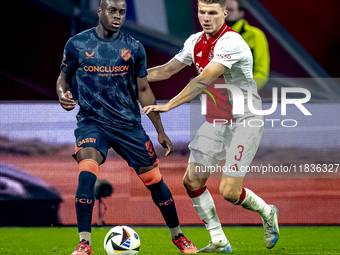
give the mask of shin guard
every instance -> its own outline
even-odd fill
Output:
[[[150,171],[139,175],[140,178],[147,188],[150,190],[152,198],[156,206],[159,208],[166,223],[169,228],[174,228],[179,226],[179,222],[177,213],[174,201],[171,193],[169,189],[162,179],[158,166]]]
[[[159,208],[166,223],[169,228],[173,228],[179,226],[179,222],[177,213],[174,201],[171,193],[169,189],[162,179],[161,181],[155,184],[147,186],[146,187],[150,190],[152,198],[156,206]]]
[[[80,161],[79,168],[80,172],[79,176],[78,187],[76,192],[75,201],[76,212],[77,216],[78,228],[79,232],[91,232],[92,220],[92,213],[95,201],[95,195],[94,186],[97,178],[93,171],[82,170],[83,167],[87,168],[91,166],[82,166]],[[96,163],[98,167],[98,163],[94,161],[89,163],[92,164],[92,169]]]

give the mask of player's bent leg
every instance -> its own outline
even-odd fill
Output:
[[[210,172],[206,172],[198,171],[196,171],[200,169],[204,169],[203,165],[198,163],[190,162],[187,167],[185,174],[183,178],[183,183],[187,191],[194,191],[202,188],[205,186],[206,182],[210,175]]]
[[[278,214],[275,209],[268,205],[265,201],[250,190],[241,186],[242,182],[237,180],[237,178],[230,178],[230,176],[240,178],[244,178],[246,171],[245,171],[252,161],[259,146],[262,134],[262,128],[243,129],[238,127],[235,130],[229,147],[226,151],[226,168],[227,166],[229,176],[224,175],[221,185],[220,190],[224,198],[236,205],[240,205],[245,209],[259,213],[263,221],[265,240],[266,247],[270,248],[274,247],[278,240],[279,236],[278,224],[277,223]],[[235,199],[237,194],[239,195],[236,201]],[[237,185],[234,188],[233,185]]]
[[[236,205],[241,205],[245,209],[252,211],[258,212],[261,217],[263,222],[264,232],[265,244],[268,249],[273,248],[278,241],[279,237],[278,215],[278,211],[276,207],[266,204],[264,200],[258,196],[252,191],[246,188],[242,188],[243,178],[234,178],[226,175],[222,178],[220,186],[220,192],[223,197],[227,200]]]
[[[95,197],[94,186],[97,178],[97,174],[99,167],[98,163],[91,159],[84,159],[79,164],[79,172],[80,170],[79,176],[78,185],[75,198],[75,203],[79,233],[85,232],[90,233],[91,231],[92,212],[95,201]],[[90,241],[90,236],[86,237],[88,238],[83,238],[87,241]]]
[[[186,172],[183,179],[183,183],[187,191],[187,192],[193,203],[194,208],[200,218],[204,223],[211,236],[211,240],[209,244],[197,252],[202,253],[209,253],[216,252],[220,253],[231,252],[231,246],[224,233],[222,229],[221,224],[217,215],[215,205],[210,193],[205,185],[207,180],[210,175],[210,172],[197,171],[197,169],[205,169],[203,165],[198,163],[190,162],[188,165]]]
[[[104,161],[99,151],[91,147],[87,147],[77,151],[76,158],[78,162],[79,174],[78,181],[78,185],[75,197],[75,203],[77,219],[78,229],[80,238],[80,242],[76,248],[72,255],[84,255],[82,254],[92,255],[91,240],[92,214],[95,201],[95,196],[94,187],[99,169],[99,162]]]
[[[77,217],[78,228],[80,239],[80,243],[76,248],[72,255],[92,255],[91,240],[92,215],[95,199],[94,186],[97,178],[95,173],[97,173],[99,166],[97,162],[91,159],[84,159],[79,164],[79,172],[80,170],[78,186],[76,193],[75,200],[76,213]]]
[[[165,221],[170,230],[172,241],[180,250],[183,254],[192,254],[197,253],[197,249],[193,243],[184,236],[180,228],[179,223],[178,217],[176,209],[174,200],[170,191],[166,184],[164,182],[160,173],[158,165],[149,167],[150,171],[146,168],[140,168],[138,172],[143,172],[139,176],[142,181],[149,190],[150,190],[152,198],[155,204],[160,210]]]
[[[215,205],[211,195],[205,185],[204,187],[199,189],[195,191],[188,191],[188,194],[192,201],[195,209],[197,213],[200,218],[205,224],[207,230],[208,230],[211,237],[211,240],[207,246],[199,250],[199,253],[231,253],[232,249],[230,244],[224,233],[216,211]]]
[[[232,203],[234,203],[238,201],[242,193],[243,178],[235,178],[230,176],[223,175],[223,177],[221,180],[219,188],[219,191],[223,198],[228,201]]]
[[[231,202],[236,201],[237,201],[241,192],[240,191],[240,186],[242,191],[242,183],[243,179],[241,178],[231,178],[229,179],[222,179],[220,185],[219,189],[221,194],[226,200]],[[226,242],[222,243],[221,241],[219,242],[210,241],[208,245],[205,247],[199,250],[199,253],[230,253],[232,252],[232,248],[230,243],[227,239]]]
[[[237,205],[241,205],[245,209],[253,211],[258,212],[261,217],[263,222],[264,232],[265,244],[268,249],[273,248],[276,244],[278,242],[280,233],[279,234],[278,217],[278,209],[274,206],[268,205],[263,199],[258,196],[252,191],[246,188],[242,188],[242,193],[240,197],[240,200],[235,203]]]

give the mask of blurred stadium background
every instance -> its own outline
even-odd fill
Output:
[[[49,225],[76,225],[74,198],[77,179],[77,164],[70,156],[73,152],[75,120],[76,111],[66,112],[58,105],[55,87],[64,46],[69,37],[85,29],[96,26],[98,0],[18,0],[14,2],[6,1],[1,3],[1,20],[3,25],[2,58],[0,65],[0,177],[0,226]],[[305,106],[313,116],[305,116],[295,107],[289,108],[285,119],[296,119],[299,124],[294,128],[285,128],[280,125],[273,127],[266,123],[263,140],[252,165],[264,165],[339,164],[340,146],[339,129],[340,69],[340,33],[338,24],[340,7],[339,0],[288,0],[283,2],[268,0],[246,0],[246,18],[250,24],[262,28],[268,39],[271,58],[270,80],[260,92],[266,109],[271,106],[271,87],[305,87],[312,93],[312,101]],[[251,188],[268,202],[277,205],[280,210],[280,223],[286,225],[340,225],[340,168],[337,173],[319,175],[301,174],[248,175],[244,185]],[[146,49],[149,67],[164,63],[172,58],[182,46],[185,39],[194,32],[200,31],[200,26],[196,17],[197,0],[126,0],[128,7],[127,19],[122,30],[140,40]],[[101,217],[105,224],[152,225],[164,225],[160,215],[155,208],[148,192],[126,163],[111,152],[107,161],[101,168],[99,179],[106,179],[113,184],[114,192],[112,196],[103,199],[103,211]],[[203,119],[193,112],[199,110],[199,104],[188,104],[162,116],[163,122],[169,136],[174,142],[175,154],[168,158],[163,157],[164,152],[158,145],[157,150],[160,157],[163,176],[173,193],[177,205],[181,223],[190,225],[201,224],[182,185],[182,179],[186,166],[188,155],[187,144]],[[213,178],[207,183],[214,197],[221,222],[226,225],[257,225],[262,222],[257,215],[233,206],[223,201],[218,192],[218,178]],[[165,82],[151,84],[156,97],[161,102],[176,95],[197,72],[192,66]],[[150,122],[143,117],[145,129],[156,145],[157,138]],[[283,119],[278,108],[270,119]],[[98,207],[97,203],[93,223],[98,225]],[[29,212],[26,216],[21,215],[22,210]]]

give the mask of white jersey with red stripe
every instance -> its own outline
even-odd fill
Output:
[[[206,89],[210,93],[207,97],[207,113],[205,117],[208,122],[212,122],[216,119],[224,119],[236,121],[238,122],[247,117],[254,117],[255,115],[249,110],[248,103],[248,93],[250,94],[253,107],[258,110],[262,109],[261,99],[258,93],[256,84],[253,79],[253,58],[250,48],[240,35],[224,24],[220,31],[213,37],[207,40],[203,31],[192,35],[186,40],[182,49],[174,58],[187,65],[194,63],[198,73],[202,73],[204,68],[212,61],[219,63],[225,66],[226,70],[220,78],[224,78],[225,84],[237,86],[242,91],[244,98],[244,114],[240,115],[232,115],[233,101],[236,100],[230,90],[223,88],[215,88],[215,84],[221,84],[221,79],[217,80],[209,85]]]

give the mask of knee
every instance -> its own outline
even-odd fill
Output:
[[[234,203],[238,201],[240,196],[242,192],[242,186],[241,188],[226,184],[227,185],[220,185],[219,190],[220,193],[224,199],[232,203]]]
[[[151,186],[151,185],[159,183],[162,179],[162,175],[161,174],[158,166],[151,170],[141,174],[139,174],[139,178],[140,178],[146,187]]]
[[[183,178],[183,184],[186,189],[186,190],[190,191],[194,191],[201,188],[201,183],[199,179],[194,178],[190,178],[188,174],[186,174]]]
[[[78,163],[79,174],[80,173],[87,172],[91,173],[97,177],[99,169],[99,163],[96,161],[92,159],[85,159]]]

